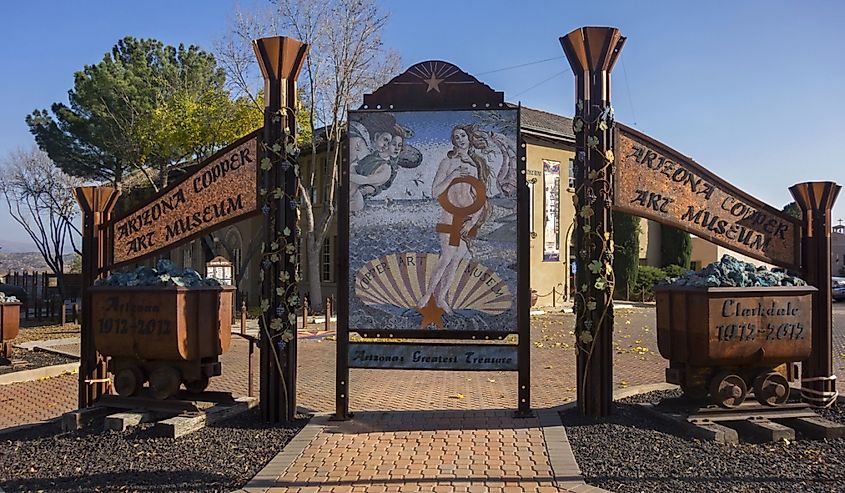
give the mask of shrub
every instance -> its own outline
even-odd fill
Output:
[[[666,277],[673,278],[679,277],[690,270],[678,265],[674,264],[670,264],[662,268],[663,272],[665,273]]]
[[[637,277],[635,284],[635,291],[642,301],[652,300],[654,296],[654,285],[668,277],[662,269],[649,266],[640,266],[638,270]]]
[[[615,247],[613,264],[616,286],[614,293],[615,297],[628,299],[629,295],[635,283],[637,271],[639,264],[639,248],[640,218],[627,214],[614,211],[613,214]]]
[[[666,266],[675,264],[689,269],[692,249],[692,241],[689,233],[666,225],[661,225],[661,265]]]

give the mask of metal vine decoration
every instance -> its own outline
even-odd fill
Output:
[[[296,182],[294,195],[287,194],[279,184],[272,190],[260,189],[259,193],[263,203],[262,212],[265,216],[270,216],[271,230],[276,232],[276,237],[269,243],[263,243],[261,250],[262,258],[259,281],[263,283],[266,273],[276,263],[281,286],[276,288],[275,296],[277,303],[274,310],[270,299],[262,298],[260,304],[260,315],[270,347],[276,347],[279,351],[271,351],[280,376],[283,369],[278,355],[295,336],[298,309],[301,302],[297,290],[301,275],[298,264],[300,246],[296,238],[301,237],[298,224],[295,232],[286,226],[282,229],[277,227],[275,214],[271,214],[270,202],[281,200],[281,207],[289,207],[295,214],[299,206],[298,195],[299,191],[300,169],[298,162],[300,151],[289,128],[285,128],[277,142],[262,143],[264,156],[260,163],[261,170],[267,172],[279,166],[286,175],[286,179],[290,178],[288,171],[292,169]],[[273,118],[273,123],[278,124],[286,110],[282,109]],[[281,378],[285,399],[287,403],[287,390],[284,378]]]
[[[574,300],[576,317],[576,337],[578,350],[588,353],[584,376],[585,382],[596,339],[607,317],[612,317],[612,296],[615,284],[613,267],[614,245],[612,237],[612,217],[609,213],[598,218],[596,214],[596,205],[608,212],[612,206],[612,179],[614,156],[611,149],[601,153],[600,145],[609,140],[609,132],[613,123],[613,111],[611,106],[594,105],[586,109],[583,100],[577,100],[577,113],[573,121],[573,130],[577,136],[584,139],[586,149],[577,152],[576,167],[582,179],[573,197],[578,233],[583,239],[579,244],[581,249],[577,254],[581,261],[579,265],[586,265],[586,271],[580,277],[583,281],[576,288],[576,295]],[[597,169],[589,169],[588,158],[596,154],[600,155],[604,163]],[[603,307],[597,304],[596,291],[605,293]]]

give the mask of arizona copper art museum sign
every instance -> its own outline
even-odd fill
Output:
[[[615,209],[674,226],[712,242],[762,261],[788,268],[797,269],[800,262],[799,252],[800,232],[799,221],[740,191],[688,158],[642,134],[619,124],[616,136],[615,162],[616,166]]]
[[[257,137],[253,136],[247,140],[220,152],[194,173],[160,194],[147,205],[116,221],[114,225],[114,263],[118,264],[151,254],[194,236],[203,230],[254,212],[257,208],[257,167]]]

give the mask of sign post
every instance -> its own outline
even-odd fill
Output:
[[[80,357],[78,405],[80,409],[88,407],[108,392],[108,372],[106,360],[98,353],[94,344],[94,327],[92,315],[92,306],[90,289],[96,279],[107,276],[113,260],[113,230],[110,226],[111,214],[119,195],[115,189],[107,187],[80,187],[75,190],[77,200],[83,213],[82,244],[82,314],[80,324]]]
[[[264,128],[260,152],[261,186],[263,195],[264,233],[263,258],[261,264],[262,293],[260,322],[262,334],[260,339],[261,359],[260,407],[263,419],[269,422],[292,421],[296,412],[296,334],[297,312],[300,302],[298,295],[298,259],[299,245],[297,196],[298,192],[299,168],[297,162],[295,109],[297,104],[296,82],[309,46],[293,38],[273,37],[256,40],[253,45],[265,82]]]
[[[832,182],[803,182],[789,188],[802,212],[804,234],[801,241],[802,276],[810,285],[817,288],[813,313],[813,330],[812,351],[809,358],[802,364],[802,399],[816,406],[827,406],[836,401],[837,395],[832,360],[831,226],[831,210],[841,189],[839,185]]]
[[[576,293],[575,298],[577,361],[577,400],[579,408],[584,415],[597,417],[609,415],[612,401],[613,325],[612,295],[614,287],[612,263],[613,249],[612,203],[614,182],[613,169],[613,119],[610,94],[610,78],[612,69],[625,41],[616,28],[598,27],[582,27],[559,39],[576,78],[576,115],[573,121],[576,140],[575,183],[576,191],[574,197],[576,213],[575,245],[576,249]]]

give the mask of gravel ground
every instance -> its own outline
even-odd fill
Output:
[[[18,344],[31,341],[79,337],[80,331],[79,325],[69,323],[63,327],[61,324],[53,325],[37,325],[21,326],[18,335],[13,341],[14,344]]]
[[[258,408],[178,439],[148,437],[149,424],[124,432],[97,431],[62,434],[57,423],[49,423],[0,437],[0,487],[8,493],[30,491],[62,492],[129,491],[158,492],[227,492],[243,487],[270,459],[276,455],[307,422],[308,416],[302,416],[289,427],[276,427],[262,423]]]
[[[664,424],[651,419],[633,404],[643,402],[656,402],[662,398],[680,396],[680,391],[664,391],[644,394],[620,401],[613,416],[595,422],[580,416],[575,409],[562,413],[561,417],[578,463],[588,484],[617,492],[797,492],[845,492],[845,439],[821,441],[805,440],[778,443],[726,445],[679,437]],[[845,423],[845,406],[841,404],[820,413],[829,419]]]
[[[13,350],[12,359],[14,365],[8,365],[0,366],[0,374],[4,374],[55,365],[59,365],[78,361],[78,359],[39,350],[28,350],[17,348]]]

